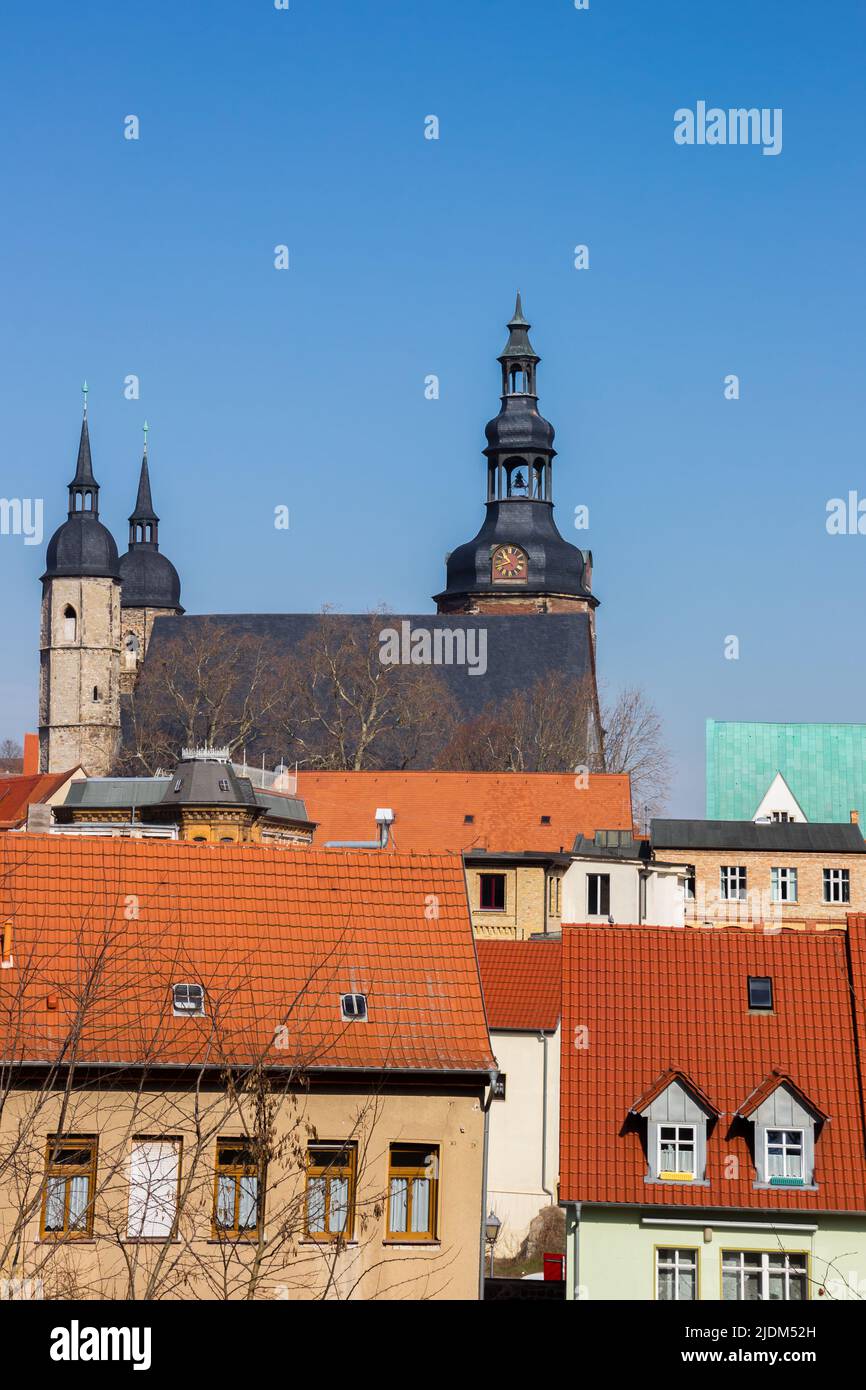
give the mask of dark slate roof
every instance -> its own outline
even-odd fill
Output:
[[[611,832],[619,838],[613,843],[608,843],[601,840],[598,835],[593,838],[587,838],[580,834],[575,839],[572,853],[585,857],[595,857],[609,859],[636,860],[650,860],[650,843],[646,840],[637,840],[627,832]],[[602,836],[606,833],[600,832]]]
[[[474,539],[458,547],[448,556],[446,588],[438,597],[468,593],[496,593],[499,597],[505,592],[510,596],[561,594],[585,597],[593,606],[597,603],[585,582],[585,563],[582,550],[562,538],[554,521],[552,504],[524,498],[511,498],[487,503],[484,523]],[[518,545],[527,555],[527,578],[525,583],[508,586],[493,582],[491,576],[491,556],[499,544]]]
[[[67,520],[52,535],[46,550],[46,568],[42,578],[49,579],[60,576],[119,578],[119,566],[117,546],[110,532],[98,519],[98,503],[99,489],[93,474],[88,424],[86,414],[82,423],[75,475],[69,486],[69,508]],[[76,500],[83,501],[82,492],[90,493],[91,508],[76,510]]]
[[[721,821],[674,819],[653,819],[651,823],[651,842],[654,850],[721,849],[725,850],[839,853],[866,853],[866,844],[859,826],[848,824],[787,822],[756,823],[751,821]]]
[[[254,789],[249,778],[237,775],[229,763],[194,759],[177,765],[172,773],[162,799],[164,805],[215,805],[219,804],[257,806],[257,801]],[[220,786],[221,782],[227,783],[225,787]]]
[[[183,610],[180,604],[180,578],[173,564],[156,547],[132,546],[119,560],[119,572],[122,580],[121,607],[145,607]]]
[[[484,675],[471,675],[467,666],[444,665],[430,668],[443,677],[459,705],[472,716],[490,702],[497,703],[527,689],[540,677],[553,671],[576,683],[593,676],[589,614],[583,612],[559,614],[489,615],[383,614],[381,628],[399,628],[404,620],[430,631],[467,629],[487,633],[487,669]],[[157,618],[144,664],[159,659],[160,646],[180,629],[175,625],[206,624],[220,628],[220,640],[230,644],[247,634],[268,639],[275,654],[294,648],[322,622],[355,626],[366,633],[371,615],[315,614],[223,614]]]
[[[273,794],[254,787],[255,801],[265,809],[267,815],[276,819],[282,819],[293,822],[304,822],[308,824],[316,824],[308,819],[306,807],[303,800],[288,797],[282,794]]]
[[[92,778],[72,783],[64,803],[65,807],[102,808],[134,807],[144,805],[152,805],[162,802],[169,778],[134,777],[130,778]]]

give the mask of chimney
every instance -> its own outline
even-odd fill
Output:
[[[39,771],[39,736],[35,733],[25,733],[24,740],[23,766],[22,770],[24,775],[29,776],[37,775]]]
[[[52,811],[50,805],[39,803],[31,803],[28,807],[26,829],[28,833],[44,834],[49,832],[52,824]]]
[[[850,812],[850,823],[854,825],[859,825],[859,811],[853,808]]]

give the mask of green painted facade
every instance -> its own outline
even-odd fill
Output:
[[[866,824],[866,724],[729,722],[708,719],[706,727],[706,817],[719,820],[751,820],[777,773],[781,773],[809,822],[848,823],[851,810],[859,811],[862,824]]]
[[[804,1253],[807,1258],[807,1299],[851,1301],[866,1298],[866,1214],[823,1215],[810,1212],[785,1212],[774,1229],[772,1213],[759,1209],[746,1212],[678,1208],[667,1216],[695,1224],[647,1225],[644,1220],[665,1221],[665,1208],[602,1207],[583,1204],[578,1222],[573,1207],[566,1207],[567,1253],[566,1298],[592,1301],[629,1300],[653,1301],[657,1293],[656,1276],[657,1250],[693,1251],[697,1267],[698,1300],[722,1300],[722,1252]]]

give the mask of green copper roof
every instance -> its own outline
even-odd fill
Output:
[[[708,719],[706,729],[706,816],[713,820],[751,820],[777,773],[781,773],[809,822],[849,822],[851,809],[860,811],[861,829],[866,821],[866,724],[726,722]]]

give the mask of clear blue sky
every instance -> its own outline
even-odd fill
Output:
[[[424,612],[443,581],[443,554],[474,534],[482,518],[484,422],[499,408],[497,355],[518,285],[540,355],[541,408],[558,429],[555,492],[560,529],[594,550],[600,675],[612,689],[637,681],[660,706],[678,763],[673,812],[702,814],[704,718],[862,720],[864,536],[827,536],[825,502],[857,488],[864,497],[864,7],[856,1],[736,0],[717,6],[659,0],[596,0],[582,13],[568,0],[328,0],[293,0],[285,13],[266,0],[50,4],[7,13],[0,62],[3,143],[0,359],[4,421],[0,496],[44,497],[46,538],[63,517],[77,443],[81,379],[88,378],[94,463],[106,519],[123,550],[146,417],[162,547],[179,567],[189,612],[314,610],[327,602],[352,612],[386,601],[396,610]],[[36,727],[40,548],[0,536],[0,737]],[[674,110],[708,104],[783,108],[783,153],[766,158],[757,147],[680,147],[673,142]],[[575,505],[590,506],[590,532],[569,530]],[[572,268],[574,244],[590,245],[590,270]],[[741,376],[741,400],[724,400],[725,374]],[[273,269],[275,244],[290,246],[291,269]],[[273,529],[275,505],[290,506],[291,530]],[[141,400],[124,400],[124,377],[140,376]],[[426,374],[440,374],[441,399],[424,399]],[[124,116],[140,117],[140,140],[123,139]],[[726,635],[740,637],[740,660],[723,659]],[[422,138],[428,114],[442,123],[438,142]]]

